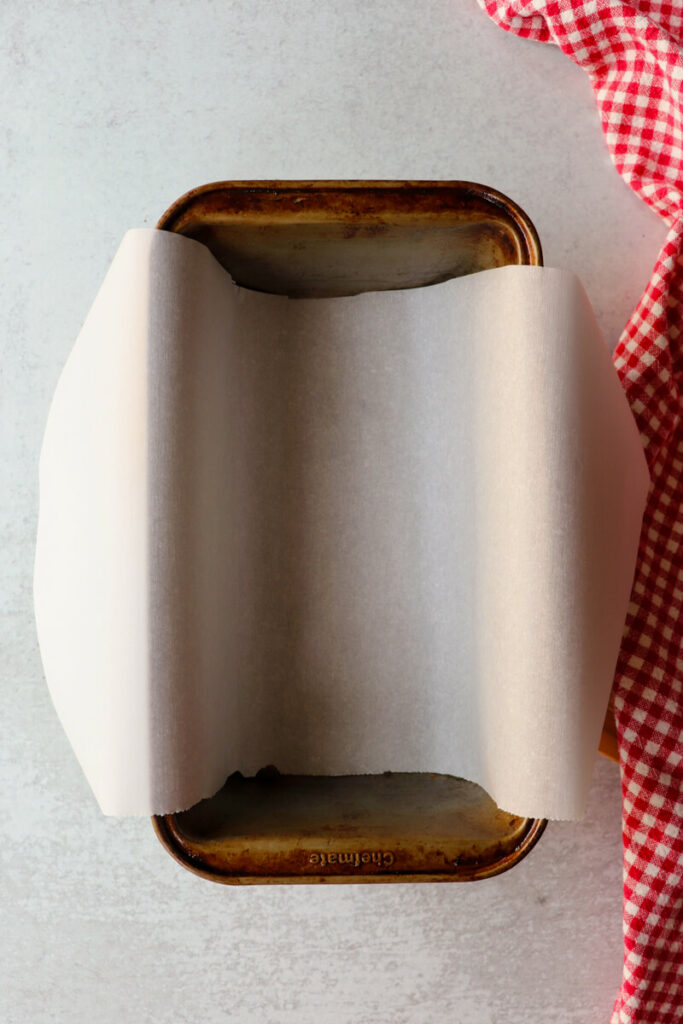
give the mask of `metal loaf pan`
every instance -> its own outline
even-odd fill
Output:
[[[251,779],[234,774],[219,793],[184,812],[152,819],[160,841],[183,866],[206,878],[225,883],[460,881],[482,879],[509,869],[527,854],[543,832],[545,821],[517,817],[500,810],[482,788],[474,783],[444,775],[412,774],[334,777],[283,776],[271,767]],[[522,210],[498,191],[474,183],[454,181],[257,181],[214,183],[190,191],[171,206],[158,223],[160,229],[182,233],[205,244],[240,286],[302,298],[347,295],[366,291],[419,287],[506,264],[542,264],[541,247],[534,227]]]

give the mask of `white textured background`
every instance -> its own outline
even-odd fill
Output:
[[[527,861],[500,878],[469,885],[222,888],[196,878],[175,865],[158,843],[148,821],[113,821],[100,816],[56,720],[43,681],[32,621],[31,579],[37,499],[36,466],[43,423],[58,374],[123,232],[130,226],[152,225],[170,202],[190,187],[221,178],[333,177],[464,178],[491,184],[521,203],[538,226],[548,264],[568,266],[581,274],[611,345],[644,286],[664,233],[659,223],[621,182],[607,158],[588,80],[558,50],[509,37],[488,21],[471,0],[230,0],[63,2],[5,0],[0,6],[2,315],[0,497],[1,506],[2,656],[0,1018],[3,1024],[96,1024],[377,1022],[381,1024],[587,1024],[607,1022],[621,965],[619,790],[618,769],[603,761],[597,765],[588,816],[579,824],[553,824]]]

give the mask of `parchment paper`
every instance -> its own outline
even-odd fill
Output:
[[[290,299],[240,289],[201,244],[171,233],[137,230],[127,233],[58,383],[46,430],[40,465],[40,516],[35,575],[35,607],[45,673],[56,709],[103,811],[120,816],[180,810],[215,792],[233,770],[251,774],[269,763],[285,773],[328,774],[427,771],[459,775],[482,784],[500,806],[519,815],[566,818],[581,816],[608,698],[628,601],[649,477],[636,428],[583,289],[575,276],[556,269],[504,267],[425,288],[328,299]]]

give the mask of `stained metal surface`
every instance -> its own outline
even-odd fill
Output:
[[[155,827],[160,840],[181,864],[200,875],[224,883],[320,882],[449,880],[468,881],[496,875],[519,861],[534,846],[546,823],[502,812],[479,785],[449,776],[422,774],[394,774],[336,777],[314,776],[286,776],[267,770],[253,778],[233,775],[217,795],[182,813],[155,818]]]
[[[495,190],[465,182],[233,182],[203,186],[180,198],[162,217],[157,227],[182,233],[207,245],[238,284],[259,290],[293,296],[319,297],[425,285],[505,264],[541,264],[541,247],[533,225],[516,205]]]

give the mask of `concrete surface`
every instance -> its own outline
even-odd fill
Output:
[[[538,226],[548,264],[571,267],[582,276],[611,345],[648,279],[664,228],[616,176],[605,149],[588,79],[557,50],[509,37],[487,20],[472,0],[372,0],[89,2],[7,0],[0,8],[2,259],[0,294],[2,317],[0,472],[2,616],[2,815],[0,819],[0,1019],[7,1024],[139,1024],[373,1022],[377,1024],[588,1024],[607,1021],[621,971],[619,784],[617,767],[602,760],[596,767],[588,816],[578,824],[554,823],[526,862],[501,878],[466,886],[221,888],[184,873],[161,849],[147,820],[114,821],[100,816],[53,712],[42,676],[32,617],[31,576],[37,505],[37,458],[45,416],[57,376],[122,234],[130,226],[152,225],[168,204],[188,188],[217,178],[464,178],[492,184],[520,202]]]

